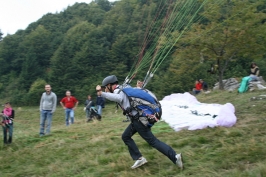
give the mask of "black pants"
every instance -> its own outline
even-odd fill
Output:
[[[145,126],[139,121],[136,119],[134,119],[131,124],[127,127],[122,135],[122,139],[124,142],[128,147],[129,152],[133,160],[136,160],[143,156],[142,155],[139,150],[133,139],[131,138],[137,131],[141,137],[150,145],[162,153],[166,156],[175,164],[176,162],[176,156],[175,158],[176,153],[171,147],[157,139],[153,134],[151,131],[151,129]]]

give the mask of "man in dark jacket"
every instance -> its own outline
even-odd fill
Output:
[[[101,115],[102,113],[102,108],[106,107],[105,106],[105,100],[102,96],[97,93],[97,97],[96,102],[98,114]]]
[[[208,86],[206,82],[202,79],[199,80],[202,85],[202,90],[206,92],[207,90],[208,92]]]

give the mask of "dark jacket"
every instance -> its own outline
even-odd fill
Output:
[[[96,105],[100,105],[103,109],[105,106],[105,99],[103,97],[99,96],[97,96],[96,103]]]
[[[95,106],[94,102],[92,101],[94,100],[89,100],[87,99],[84,104],[87,110],[88,109],[89,111],[90,108]]]
[[[206,82],[203,82],[202,84],[202,88],[205,92],[206,91],[208,90],[208,86]]]

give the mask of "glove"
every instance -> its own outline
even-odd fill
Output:
[[[83,110],[86,111],[86,107],[85,106]]]

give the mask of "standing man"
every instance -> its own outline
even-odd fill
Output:
[[[177,154],[170,146],[162,142],[155,137],[151,131],[151,128],[141,123],[141,120],[145,119],[147,121],[148,118],[143,116],[139,116],[138,110],[130,109],[131,107],[129,99],[126,94],[122,91],[120,91],[117,78],[115,75],[107,76],[103,81],[101,85],[105,87],[105,92],[101,91],[101,86],[97,85],[96,90],[99,95],[111,101],[117,102],[123,110],[130,110],[130,116],[131,122],[127,127],[122,135],[122,139],[127,146],[130,154],[132,158],[135,162],[131,168],[133,169],[137,168],[148,162],[147,161],[146,158],[143,157],[137,146],[132,138],[133,135],[137,133],[148,143],[153,147],[166,156],[175,164],[183,170],[183,165],[181,153]]]
[[[46,84],[45,87],[45,91],[42,95],[40,102],[40,113],[41,111],[40,120],[40,136],[47,135],[51,134],[50,133],[50,131],[52,120],[52,116],[56,109],[57,99],[57,97],[55,93],[51,91],[51,86],[48,84]],[[47,119],[46,132],[46,134],[44,131],[45,123]]]
[[[98,94],[100,93],[97,93],[97,97],[96,102],[98,114],[101,116],[102,114],[102,108],[106,107],[105,106],[105,99],[100,95]]]
[[[66,92],[66,97],[63,98],[60,102],[60,103],[64,110],[65,108],[65,116],[66,126],[69,126],[69,117],[70,117],[72,125],[74,122],[74,111],[78,105],[79,102],[78,101],[74,96],[71,96],[71,92],[69,90],[67,91]]]

